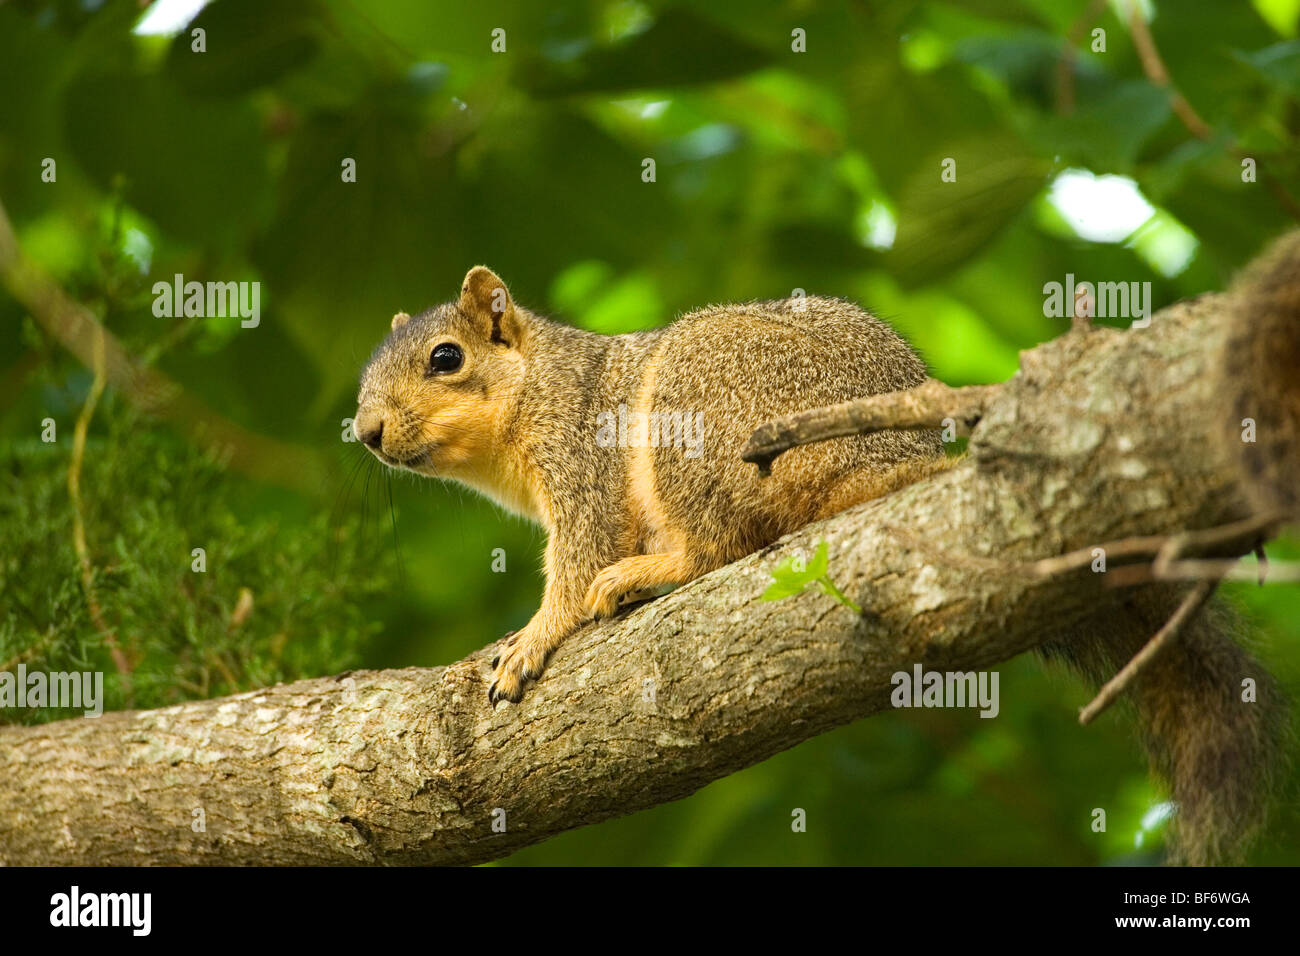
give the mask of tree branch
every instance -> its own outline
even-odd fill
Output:
[[[843,436],[893,429],[926,429],[943,427],[946,420],[952,420],[955,435],[968,435],[1000,386],[970,386],[955,389],[933,378],[914,388],[863,397],[835,405],[802,412],[759,426],[741,453],[742,460],[757,464],[765,476],[776,457],[795,446]]]
[[[962,671],[986,668],[1108,615],[1121,596],[1098,575],[1001,574],[938,562],[888,529],[904,528],[920,542],[957,542],[966,555],[1017,565],[1113,540],[1217,527],[1246,516],[1226,447],[1207,438],[1222,400],[1211,371],[1224,342],[1229,296],[1211,295],[1161,311],[1148,329],[1069,334],[1023,354],[1020,374],[983,398],[967,457],[954,468],[808,528],[607,624],[587,627],[566,642],[520,705],[487,703],[491,646],[447,667],[351,673],[150,711],[0,729],[0,863],[154,864],[471,863],[494,859],[568,829],[671,801],[824,731],[888,708],[893,674],[913,668]],[[861,617],[815,591],[774,603],[761,600],[771,567],[794,548],[809,550],[827,540],[832,575],[865,610]]]

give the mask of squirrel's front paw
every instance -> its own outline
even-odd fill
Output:
[[[507,645],[491,662],[494,669],[493,680],[488,692],[490,704],[494,705],[503,698],[517,704],[521,699],[526,681],[540,678],[544,667],[546,654],[546,647],[525,629],[514,634]]]
[[[616,564],[612,565],[598,572],[588,589],[585,599],[585,604],[588,614],[597,619],[611,617],[616,613],[627,586]]]

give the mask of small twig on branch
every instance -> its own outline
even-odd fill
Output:
[[[1151,661],[1174,640],[1185,625],[1212,595],[1218,584],[1217,580],[1200,581],[1186,596],[1173,615],[1148,643],[1108,682],[1101,689],[1095,698],[1081,710],[1078,721],[1086,726],[1098,715],[1110,706]]]
[[[1068,115],[1073,112],[1075,104],[1074,89],[1074,69],[1077,59],[1076,47],[1082,39],[1087,28],[1104,9],[1107,0],[1093,0],[1081,16],[1072,23],[1068,30],[1064,46],[1057,65],[1057,80],[1056,87],[1058,112]]]
[[[1136,536],[1084,547],[1061,555],[1028,562],[1016,562],[955,552],[941,548],[901,528],[883,525],[881,530],[934,560],[949,566],[999,573],[1051,578],[1090,567],[1102,550],[1109,565],[1119,561],[1136,561],[1106,571],[1106,582],[1113,588],[1160,581],[1255,577],[1248,570],[1234,571],[1241,555],[1254,551],[1289,519],[1284,513],[1273,513],[1206,529],[1169,535]],[[1281,575],[1274,575],[1274,581],[1300,580],[1300,567],[1285,565]],[[1224,560],[1176,560],[1189,554],[1232,555]],[[1261,567],[1259,578],[1263,584],[1264,573]]]
[[[1093,328],[1092,317],[1095,305],[1085,288],[1076,292],[1073,306],[1071,310],[1071,332],[1088,332]]]
[[[989,402],[1002,386],[995,385],[953,388],[933,378],[914,388],[868,396],[843,403],[798,413],[762,425],[752,434],[741,455],[743,460],[757,464],[761,474],[768,475],[772,461],[793,447],[834,438],[892,429],[922,429],[943,427],[950,418],[958,435],[967,435],[982,416]]]
[[[1200,140],[1209,141],[1212,137],[1212,129],[1200,116],[1181,93],[1173,84],[1148,28],[1139,3],[1135,2],[1131,4],[1129,20],[1131,34],[1144,71],[1153,84],[1169,92],[1171,108],[1186,128]]]
[[[1146,577],[1117,582],[1123,584],[1172,579],[1164,577],[1175,565],[1176,559],[1188,554],[1215,555],[1232,555],[1227,567],[1234,565],[1240,556],[1252,551],[1269,538],[1288,520],[1281,512],[1249,518],[1212,528],[1175,534],[1132,537],[1086,547],[1061,555],[1021,565],[1020,569],[1033,575],[1048,577],[1089,566],[1096,558],[1095,550],[1102,549],[1108,562],[1115,559],[1150,558],[1151,562],[1132,569],[1149,572]],[[1114,574],[1131,569],[1120,568]]]
[[[1239,566],[1240,558],[1218,560],[1194,560],[1171,562],[1157,572],[1152,565],[1135,565],[1119,568],[1111,575],[1109,583],[1117,588],[1158,581],[1192,581],[1214,579],[1253,581],[1261,585],[1269,581],[1276,583],[1300,582],[1300,563],[1285,563],[1271,568],[1267,562],[1262,562],[1254,568]]]

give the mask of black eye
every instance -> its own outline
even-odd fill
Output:
[[[450,343],[444,343],[436,346],[432,351],[430,357],[430,371],[435,372],[452,372],[460,368],[463,363],[463,353],[459,347]]]

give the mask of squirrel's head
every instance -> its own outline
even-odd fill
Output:
[[[466,275],[458,301],[438,306],[414,317],[400,312],[393,317],[389,336],[376,348],[362,374],[353,432],[384,463],[429,475],[453,474],[462,466],[472,466],[492,454],[510,402],[515,399],[524,372],[520,344],[526,333],[527,316],[514,305],[504,283],[488,268],[477,265]]]

